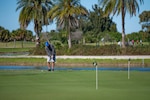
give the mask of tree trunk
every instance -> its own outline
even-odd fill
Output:
[[[125,17],[124,4],[124,0],[123,1],[123,2],[122,6],[123,4],[122,9],[122,48],[125,48]]]
[[[23,47],[23,38],[21,43],[22,49]]]
[[[38,34],[36,32],[36,46],[37,48],[40,44],[40,38]]]
[[[36,34],[36,46],[37,48],[40,44],[40,40],[39,33],[40,33],[38,27],[39,29],[38,21],[36,20],[34,20],[34,30]]]
[[[69,30],[69,32],[68,36],[69,34],[68,39],[68,45],[70,49],[71,47],[71,34]]]
[[[14,39],[14,48],[16,48],[16,39]]]
[[[70,25],[70,21],[69,19],[68,28],[68,45],[70,49],[71,47],[71,38]]]

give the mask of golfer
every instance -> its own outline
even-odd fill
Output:
[[[48,55],[47,60],[48,71],[54,71],[55,61],[56,61],[55,52],[56,54],[54,46],[48,42],[45,42],[45,48],[47,55]]]

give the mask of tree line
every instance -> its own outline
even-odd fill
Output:
[[[68,43],[68,47],[71,48],[72,37],[71,39],[71,37],[73,32],[76,32],[76,30],[79,30],[83,32],[83,38],[85,38],[85,41],[89,42],[93,42],[98,41],[104,37],[106,37],[108,41],[112,40],[119,41],[121,40],[124,43],[127,35],[125,35],[125,29],[124,25],[125,13],[128,11],[131,16],[135,15],[136,14],[136,10],[139,10],[139,6],[137,0],[133,0],[135,1],[133,2],[121,0],[114,0],[112,3],[111,0],[98,0],[100,4],[96,4],[92,6],[93,11],[88,11],[85,7],[80,4],[80,0],[54,0],[56,1],[48,0],[18,0],[17,5],[16,11],[20,10],[19,20],[20,26],[20,30],[22,30],[20,37],[20,39],[24,38],[24,33],[31,33],[29,32],[24,32],[30,23],[33,22],[34,24],[34,30],[36,34],[35,37],[37,43],[35,44],[39,45],[41,40],[40,36],[42,32],[42,26],[46,26],[51,24],[55,20],[56,20],[57,28],[57,32],[55,33],[60,33],[62,43],[63,42]],[[117,14],[117,15],[121,14],[122,16],[122,33],[117,32],[116,24],[112,21],[113,17],[110,18],[110,17],[111,12],[113,15]],[[144,0],[140,0],[140,4],[142,4]],[[143,20],[139,21],[143,23]],[[141,19],[144,17],[140,17]],[[143,12],[142,15],[144,15]],[[50,33],[52,32],[47,32]]]
[[[11,32],[7,29],[3,28],[5,27],[0,26],[0,42],[4,42],[15,41],[24,41],[22,40],[28,41],[32,41],[34,37],[33,34],[33,32],[29,30],[25,30],[19,29],[14,30]]]

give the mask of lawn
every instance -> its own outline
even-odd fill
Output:
[[[52,72],[37,70],[0,70],[0,100],[149,100],[150,98],[150,72],[145,72],[133,71],[132,70],[130,79],[127,79],[127,71],[99,71],[99,77],[98,75],[99,83],[99,87],[97,91],[95,88],[95,71],[59,71]]]
[[[89,58],[85,59],[64,59],[58,58],[56,61],[56,66],[65,66],[64,64],[66,64],[66,68],[67,67],[93,67],[93,66],[92,62],[96,61],[100,67],[106,66],[113,67],[120,67],[127,66],[128,62],[128,59],[87,59]],[[0,58],[0,65],[19,65],[34,66],[45,66],[46,64],[46,59],[44,58]],[[130,64],[134,67],[139,67],[143,66],[142,63],[143,60],[141,59],[131,59],[131,63]],[[150,67],[150,59],[144,59],[144,66],[146,67]],[[107,63],[108,65],[106,65]]]

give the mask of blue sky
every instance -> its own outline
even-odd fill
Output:
[[[0,0],[0,26],[4,27],[4,28],[9,30],[10,31],[15,30],[19,28],[19,24],[18,19],[19,15],[19,11],[16,12],[17,2],[17,0]],[[149,7],[150,1],[150,0],[144,0],[144,5],[140,5],[140,9],[139,14],[137,11],[137,15],[132,17],[130,17],[128,13],[126,16],[125,21],[125,31],[127,34],[133,32],[139,32],[137,31],[141,30],[141,25],[139,23],[139,17],[138,17],[142,12],[146,10],[150,10],[150,5]],[[81,0],[81,4],[88,9],[92,10],[92,5],[97,4],[98,2],[98,0]],[[120,33],[122,30],[121,23],[122,25],[121,20],[121,16],[115,16],[114,15],[113,20],[117,25],[117,28]],[[33,21],[28,27],[28,29],[34,32],[34,28]],[[54,29],[54,30],[56,29],[56,25],[54,24],[48,26],[48,30]],[[46,29],[44,26],[43,31],[47,30]]]

